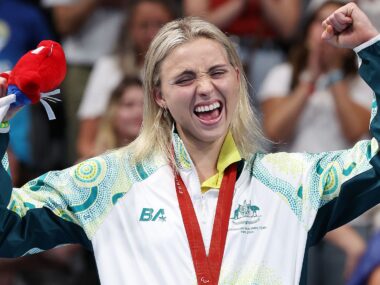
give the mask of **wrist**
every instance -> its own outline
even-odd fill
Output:
[[[353,48],[354,52],[358,54],[360,51],[370,46],[380,40],[380,34],[377,34],[377,35],[373,37],[367,41],[364,42]]]
[[[326,74],[321,82],[319,82],[318,87],[321,89],[327,89],[332,87],[339,82],[341,82],[344,78],[345,77],[344,72],[340,69],[333,69]]]
[[[307,95],[311,95],[314,92],[315,88],[315,77],[312,72],[309,71],[309,70],[305,70],[300,74],[299,78],[299,82],[306,88]]]

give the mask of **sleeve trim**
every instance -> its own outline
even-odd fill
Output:
[[[380,41],[380,34],[378,34],[378,35],[367,41],[361,44],[353,49],[356,53],[360,53],[359,52],[367,47],[371,46],[373,44],[378,41]]]

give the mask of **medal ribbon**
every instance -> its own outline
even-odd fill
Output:
[[[237,165],[235,162],[225,170],[219,194],[213,227],[211,242],[208,257],[206,254],[205,248],[200,228],[192,202],[190,196],[184,183],[179,174],[175,174],[175,179],[176,191],[180,209],[188,240],[195,270],[198,284],[218,285],[218,283],[223,257],[231,210],[233,196],[237,173]]]

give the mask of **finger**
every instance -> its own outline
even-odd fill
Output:
[[[352,25],[353,21],[353,19],[352,18],[347,16],[342,13],[337,13],[335,17],[337,21],[343,28],[343,30],[347,28],[348,26]]]
[[[355,4],[351,3],[352,4],[348,4],[340,8],[334,12],[329,16],[325,19],[324,23],[324,28],[326,28],[325,26],[331,24],[332,24],[332,19],[334,19],[334,24],[336,19],[338,21],[338,25],[343,25],[352,24],[353,21],[351,17],[353,10],[353,6],[357,6]]]
[[[342,32],[346,27],[346,26],[341,24],[337,19],[336,17],[331,17],[331,20],[330,21],[334,31],[338,32]]]
[[[331,22],[329,18],[326,18],[322,23],[323,30],[324,29],[328,28],[326,27],[332,24],[331,23]]]
[[[342,24],[352,24],[353,20],[351,17],[346,15],[342,13],[336,13],[336,15],[335,16],[338,21]]]
[[[326,41],[330,41],[335,36],[333,27],[331,25],[327,25],[322,34],[322,39]]]

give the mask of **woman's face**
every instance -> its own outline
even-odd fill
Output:
[[[168,10],[162,5],[155,3],[147,1],[148,2],[142,2],[137,5],[132,16],[130,30],[129,30],[131,38],[138,52],[145,54],[147,51],[152,40],[162,26],[171,20],[171,16]]]
[[[125,89],[123,93],[117,106],[116,112],[114,120],[114,128],[117,134],[121,141],[131,141],[135,139],[139,133],[141,126],[142,122],[143,110],[143,91],[142,87],[135,85],[136,86],[131,86]]]
[[[238,102],[239,86],[240,75],[237,68],[233,67],[229,62],[226,51],[218,42],[204,38],[198,38],[175,48],[164,60],[161,65],[160,74],[161,88],[156,93],[156,101],[161,106],[167,107],[175,121],[177,129],[182,139],[196,143],[209,143],[224,138],[227,132]]]
[[[324,41],[322,41],[321,36],[323,31],[322,22],[337,9],[340,7],[339,5],[332,3],[324,6],[318,10],[317,10],[314,21],[311,24],[308,30],[307,41],[307,45],[310,52],[318,50],[320,54],[320,60],[323,67],[329,69],[330,65],[334,65],[330,68],[340,68],[345,56],[347,54],[346,50],[337,48],[331,45]]]

